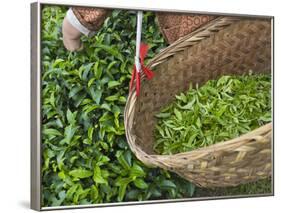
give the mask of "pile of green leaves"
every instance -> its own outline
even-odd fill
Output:
[[[133,156],[127,144],[125,134],[123,121],[124,117],[123,112],[126,100],[131,72],[134,61],[135,44],[136,16],[135,12],[114,10],[110,17],[106,19],[100,31],[92,38],[82,37],[84,48],[81,52],[71,53],[65,50],[62,40],[61,25],[66,12],[67,8],[54,6],[44,6],[42,13],[42,131],[42,185],[43,193],[42,206],[52,206],[86,204],[140,200],[180,198],[192,196],[194,189],[193,185],[175,175],[163,170],[154,168],[148,168]],[[156,24],[154,14],[150,12],[145,12],[143,20],[143,41],[150,45],[148,59],[155,55],[158,51],[167,45],[164,41]]]
[[[189,91],[176,96],[176,100],[172,103],[162,109],[160,113],[156,115],[158,122],[156,126],[155,133],[156,142],[153,147],[157,153],[164,154],[171,154],[188,151],[198,148],[203,147],[222,141],[237,137],[271,121],[271,76],[268,74],[261,74],[255,75],[249,74],[240,76],[223,76],[217,80],[211,80],[199,88],[198,85],[194,88],[190,87]]]

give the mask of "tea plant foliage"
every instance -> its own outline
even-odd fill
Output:
[[[42,206],[52,206],[90,204],[110,202],[179,198],[191,196],[194,191],[194,186],[188,182],[166,171],[155,168],[148,168],[133,156],[127,144],[123,124],[124,117],[123,112],[128,92],[128,88],[132,67],[134,62],[136,18],[135,12],[114,10],[111,16],[107,18],[101,30],[92,38],[82,37],[84,48],[81,52],[69,53],[64,47],[62,41],[61,25],[66,12],[67,8],[52,6],[44,6],[42,13],[42,186],[43,192]],[[166,45],[155,22],[155,16],[150,12],[145,12],[143,22],[143,41],[150,45],[148,56],[148,60],[156,53]]]

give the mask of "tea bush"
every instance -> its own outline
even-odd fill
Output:
[[[43,206],[55,206],[140,200],[178,198],[192,196],[195,187],[188,182],[164,170],[153,168],[148,168],[133,156],[126,142],[123,120],[124,119],[123,110],[125,105],[132,68],[134,62],[136,19],[135,12],[128,11],[114,10],[111,16],[107,18],[101,30],[92,38],[82,37],[84,47],[83,51],[72,53],[66,51],[62,43],[61,24],[66,12],[66,8],[54,6],[45,6],[42,11],[42,129],[42,162]],[[151,58],[156,53],[167,45],[164,41],[155,22],[155,14],[145,11],[143,21],[143,41],[149,44],[150,48],[147,59]]]

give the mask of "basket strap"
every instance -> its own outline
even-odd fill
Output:
[[[141,43],[141,37],[142,23],[143,13],[142,11],[138,11],[137,16],[137,22],[136,41],[136,48],[135,61],[135,65],[133,66],[132,75],[130,83],[130,90],[132,90],[134,85],[134,82],[136,82],[136,93],[138,97],[140,92],[141,77],[141,73],[143,70],[144,75],[150,80],[154,75],[152,71],[144,65],[144,60],[147,54],[148,50],[148,45]]]
[[[142,23],[143,13],[142,11],[138,11],[137,14],[137,23],[136,40],[136,48],[135,59],[135,63],[136,69],[138,73],[141,71],[140,58],[140,51],[141,39]]]

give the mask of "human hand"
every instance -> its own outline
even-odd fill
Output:
[[[70,51],[78,51],[82,49],[83,49],[83,47],[82,43],[80,39],[81,35],[81,32],[79,31],[74,27],[71,24],[67,19],[66,16],[63,21],[62,28],[63,38],[63,42],[66,49]]]

